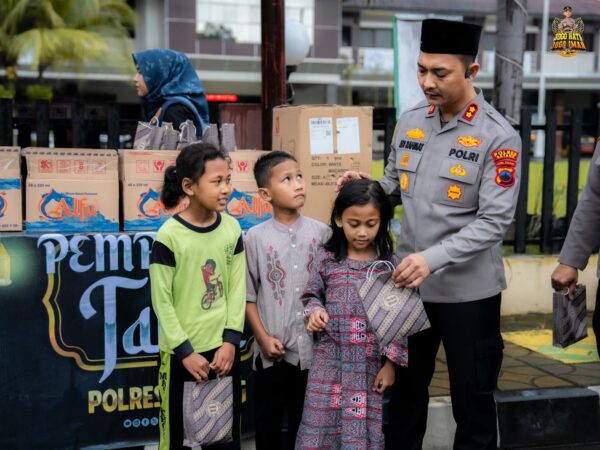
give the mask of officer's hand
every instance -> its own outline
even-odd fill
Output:
[[[361,171],[346,171],[336,182],[335,192],[338,193],[344,184],[351,180],[358,179],[372,179],[371,175]]]
[[[570,298],[573,298],[576,289],[576,285],[578,280],[578,271],[576,268],[563,264],[559,264],[553,272],[551,276],[551,281],[553,289],[557,291],[561,291],[568,288]]]
[[[414,253],[405,257],[396,268],[393,273],[392,277],[397,287],[415,288],[419,287],[430,274],[430,270],[425,259],[421,253]]]

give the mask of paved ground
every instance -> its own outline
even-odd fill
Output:
[[[595,361],[572,364],[567,364],[511,342],[505,339],[504,357],[499,382],[499,389],[504,391],[508,390],[573,386],[580,386],[584,387],[600,385],[600,362],[594,357]],[[502,332],[506,332],[551,329],[551,315],[531,314],[527,315],[502,317]],[[437,358],[436,369],[430,388],[430,396],[442,396],[449,395],[449,387],[447,368],[443,348],[441,348]],[[588,321],[591,325],[591,315]]]

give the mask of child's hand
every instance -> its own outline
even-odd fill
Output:
[[[219,376],[223,376],[228,374],[232,367],[235,355],[235,347],[232,343],[225,342],[215,353],[213,361],[210,364],[210,368],[216,372]]]
[[[281,359],[285,353],[285,348],[283,344],[277,338],[270,336],[266,336],[259,344],[261,348],[263,354],[268,360],[275,361]]]
[[[324,309],[320,308],[312,312],[308,320],[307,330],[311,332],[322,331],[328,323],[329,317],[327,313]]]
[[[199,382],[207,381],[210,369],[208,361],[202,356],[197,353],[193,352],[182,360],[182,362],[187,371]]]
[[[389,359],[385,363],[378,373],[375,379],[372,389],[382,395],[386,389],[394,384],[395,380],[395,369],[394,365]]]

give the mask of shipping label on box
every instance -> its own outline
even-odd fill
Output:
[[[176,163],[176,159],[180,152],[176,150],[120,150],[119,157],[120,176],[122,181],[123,226],[125,231],[156,230],[170,217],[174,214],[182,211],[188,206],[188,201],[185,197],[174,209],[167,209],[160,199],[161,191],[164,180],[164,173],[166,168]]]
[[[306,105],[304,106],[284,106],[273,108],[273,149],[288,151],[293,154],[300,164],[306,183],[306,202],[302,210],[303,214],[325,223],[329,220],[332,206],[335,196],[335,182],[346,171],[350,170],[370,173],[372,160],[372,107],[348,107],[325,105]]]
[[[119,230],[119,216],[118,163],[116,151],[107,150],[73,149],[45,149],[31,148],[24,151],[27,162],[28,175],[26,182],[26,232],[87,232],[91,231],[112,232]]]
[[[228,201],[226,208],[226,212],[233,217],[237,219],[242,229],[246,230],[254,226],[271,218],[273,213],[271,204],[261,199],[257,192],[256,184],[252,182],[238,182],[233,184],[234,189]]]
[[[22,230],[22,189],[20,165],[20,147],[0,147],[0,232],[7,231],[18,231]]]

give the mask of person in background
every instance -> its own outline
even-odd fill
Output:
[[[586,185],[571,221],[567,235],[560,254],[558,258],[559,264],[553,272],[551,278],[552,287],[558,291],[566,289],[573,295],[578,279],[578,270],[584,270],[593,251],[600,247],[600,139],[596,144],[595,151],[590,164]],[[596,294],[596,299],[592,325],[596,339],[597,347],[600,351],[600,288]],[[600,261],[597,274],[600,278]]]
[[[134,80],[137,95],[141,98],[147,122],[157,121],[159,125],[163,122],[171,122],[174,129],[179,130],[180,125],[187,120],[192,120],[197,128],[197,136],[201,136],[202,129],[209,125],[208,105],[203,85],[190,61],[185,54],[167,49],[152,49],[132,54],[137,71]]]
[[[190,201],[185,210],[168,219],[158,230],[152,249],[150,271],[152,305],[159,322],[159,345],[160,351],[159,390],[161,402],[159,417],[159,450],[178,450],[184,448],[183,401],[184,381],[202,382],[220,376],[232,375],[233,387],[233,442],[203,447],[219,450],[240,450],[241,388],[239,346],[244,324],[245,296],[245,259],[241,229],[237,220],[224,213],[227,200],[231,193],[230,170],[227,156],[208,143],[187,145],[178,155],[175,166],[168,167],[165,172],[161,199],[166,207],[175,207],[185,194]],[[212,275],[221,279],[223,290],[211,289],[202,275],[202,269],[210,265]]]
[[[256,446],[257,450],[293,449],[299,424],[302,416],[308,371],[312,360],[312,338],[305,328],[300,297],[307,283],[318,246],[322,243],[328,231],[326,224],[301,215],[300,208],[305,204],[305,184],[299,165],[291,154],[280,151],[272,151],[261,157],[254,166],[254,173],[261,198],[273,206],[273,218],[250,229],[245,236],[245,247],[247,264],[246,315],[258,345],[255,349],[255,390]],[[287,442],[283,443],[281,433],[284,413],[287,413]]]

